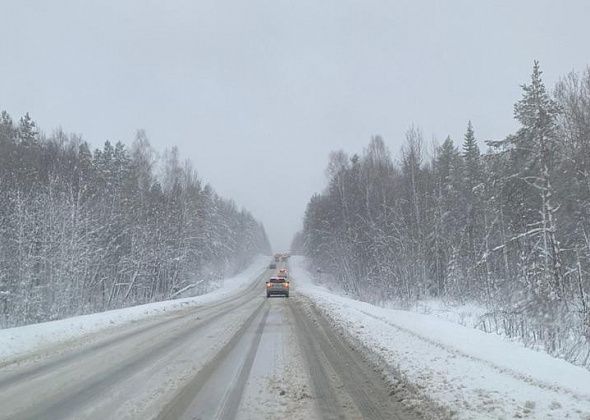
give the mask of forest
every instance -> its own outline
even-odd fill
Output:
[[[184,293],[198,294],[207,291],[211,283],[244,267],[258,253],[270,254],[270,247],[264,228],[251,214],[216,194],[210,185],[204,185],[189,161],[182,161],[177,149],[173,148],[160,155],[151,147],[145,132],[140,129],[130,147],[122,143],[105,142],[103,147],[92,151],[88,143],[79,136],[57,130],[50,136],[43,135],[28,113],[15,122],[5,110],[0,117],[0,329],[177,297]]]
[[[590,126],[590,68],[563,76],[551,92],[545,87],[539,63],[535,61],[530,80],[522,86],[522,97],[514,106],[514,117],[520,128],[503,139],[477,139],[476,128],[467,120],[464,137],[459,144],[449,137],[441,144],[427,144],[419,127],[413,126],[408,130],[398,159],[394,159],[381,136],[374,136],[362,153],[350,156],[342,151],[332,151],[326,172],[329,181],[325,191],[312,197],[307,206],[303,229],[293,240],[292,250],[306,255],[322,274],[350,294],[371,302],[394,301],[403,308],[423,299],[439,299],[450,304],[476,303],[486,309],[478,327],[485,331],[500,333],[580,365],[590,366]]]

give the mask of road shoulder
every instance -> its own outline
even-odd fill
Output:
[[[403,380],[402,376],[392,370],[387,374],[382,373],[383,363],[345,331],[332,323],[310,299],[304,296],[298,295],[289,302],[289,308],[297,328],[298,339],[302,346],[313,389],[312,395],[318,406],[321,418],[422,419],[440,419],[449,418],[449,413],[425,397],[416,389]]]

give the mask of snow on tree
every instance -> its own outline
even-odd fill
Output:
[[[535,61],[529,83],[522,85],[522,97],[514,106],[514,117],[521,126],[516,132],[499,141],[488,141],[489,149],[481,154],[473,125],[469,120],[460,151],[449,137],[426,159],[421,130],[414,126],[409,129],[398,161],[392,161],[383,138],[375,136],[361,155],[350,158],[342,152],[332,153],[327,169],[328,187],[309,201],[304,218],[303,230],[294,238],[293,249],[302,249],[314,266],[322,268],[322,280],[340,283],[342,288],[363,298],[377,301],[394,300],[403,305],[424,298],[436,298],[455,302],[473,301],[489,309],[480,322],[485,329],[499,331],[528,343],[543,344],[550,352],[581,364],[590,364],[590,171],[590,69],[580,77],[574,73],[559,81],[553,98],[546,90],[539,64]]]
[[[144,132],[139,130],[130,152],[121,141],[114,144],[108,141],[92,154],[87,143],[77,136],[65,134],[59,129],[50,137],[42,136],[27,113],[16,128],[7,112],[1,112],[0,124],[0,327],[8,327],[170,298],[183,289],[204,290],[208,282],[243,267],[256,253],[270,253],[270,247],[263,227],[250,214],[218,196],[210,187],[203,187],[190,162],[180,163],[178,150],[173,149],[165,154],[162,175],[158,175],[155,154]]]

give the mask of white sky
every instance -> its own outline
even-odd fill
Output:
[[[362,151],[372,134],[382,134],[396,157],[405,132],[412,123],[421,126],[427,138],[462,140],[467,120],[472,119],[479,140],[502,138],[515,128],[511,108],[520,95],[519,85],[528,80],[533,59],[540,59],[548,87],[571,69],[581,70],[590,63],[590,1],[487,1],[249,0],[125,1],[1,0],[0,5],[0,109],[6,109],[15,119],[28,111],[46,133],[61,125],[66,131],[79,133],[94,145],[117,140],[130,144],[137,128],[144,128],[156,150],[178,144],[183,157],[191,159],[202,177],[220,193],[248,209],[264,223],[275,250],[286,250],[299,227],[308,198],[325,186],[324,170],[330,150]]]

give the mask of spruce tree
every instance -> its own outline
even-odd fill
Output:
[[[541,286],[534,291],[540,298],[550,302],[562,299],[564,294],[563,273],[560,245],[556,238],[557,226],[555,214],[559,207],[554,201],[553,177],[556,154],[559,149],[557,131],[557,119],[561,109],[549,95],[542,80],[542,74],[538,61],[534,61],[530,84],[522,85],[523,93],[522,98],[514,106],[514,116],[522,125],[516,135],[511,138],[517,157],[516,161],[522,166],[516,167],[520,179],[526,184],[531,202],[537,204],[536,214],[541,215],[533,223],[529,223],[530,228],[526,233],[530,236],[541,235],[539,258],[543,268],[539,274],[542,278],[534,283]],[[551,304],[548,310],[554,312],[556,308]],[[536,194],[537,200],[531,200]]]
[[[467,130],[464,137],[463,149],[464,171],[464,183],[473,189],[481,180],[480,152],[474,133],[473,127],[471,121],[468,121]]]

